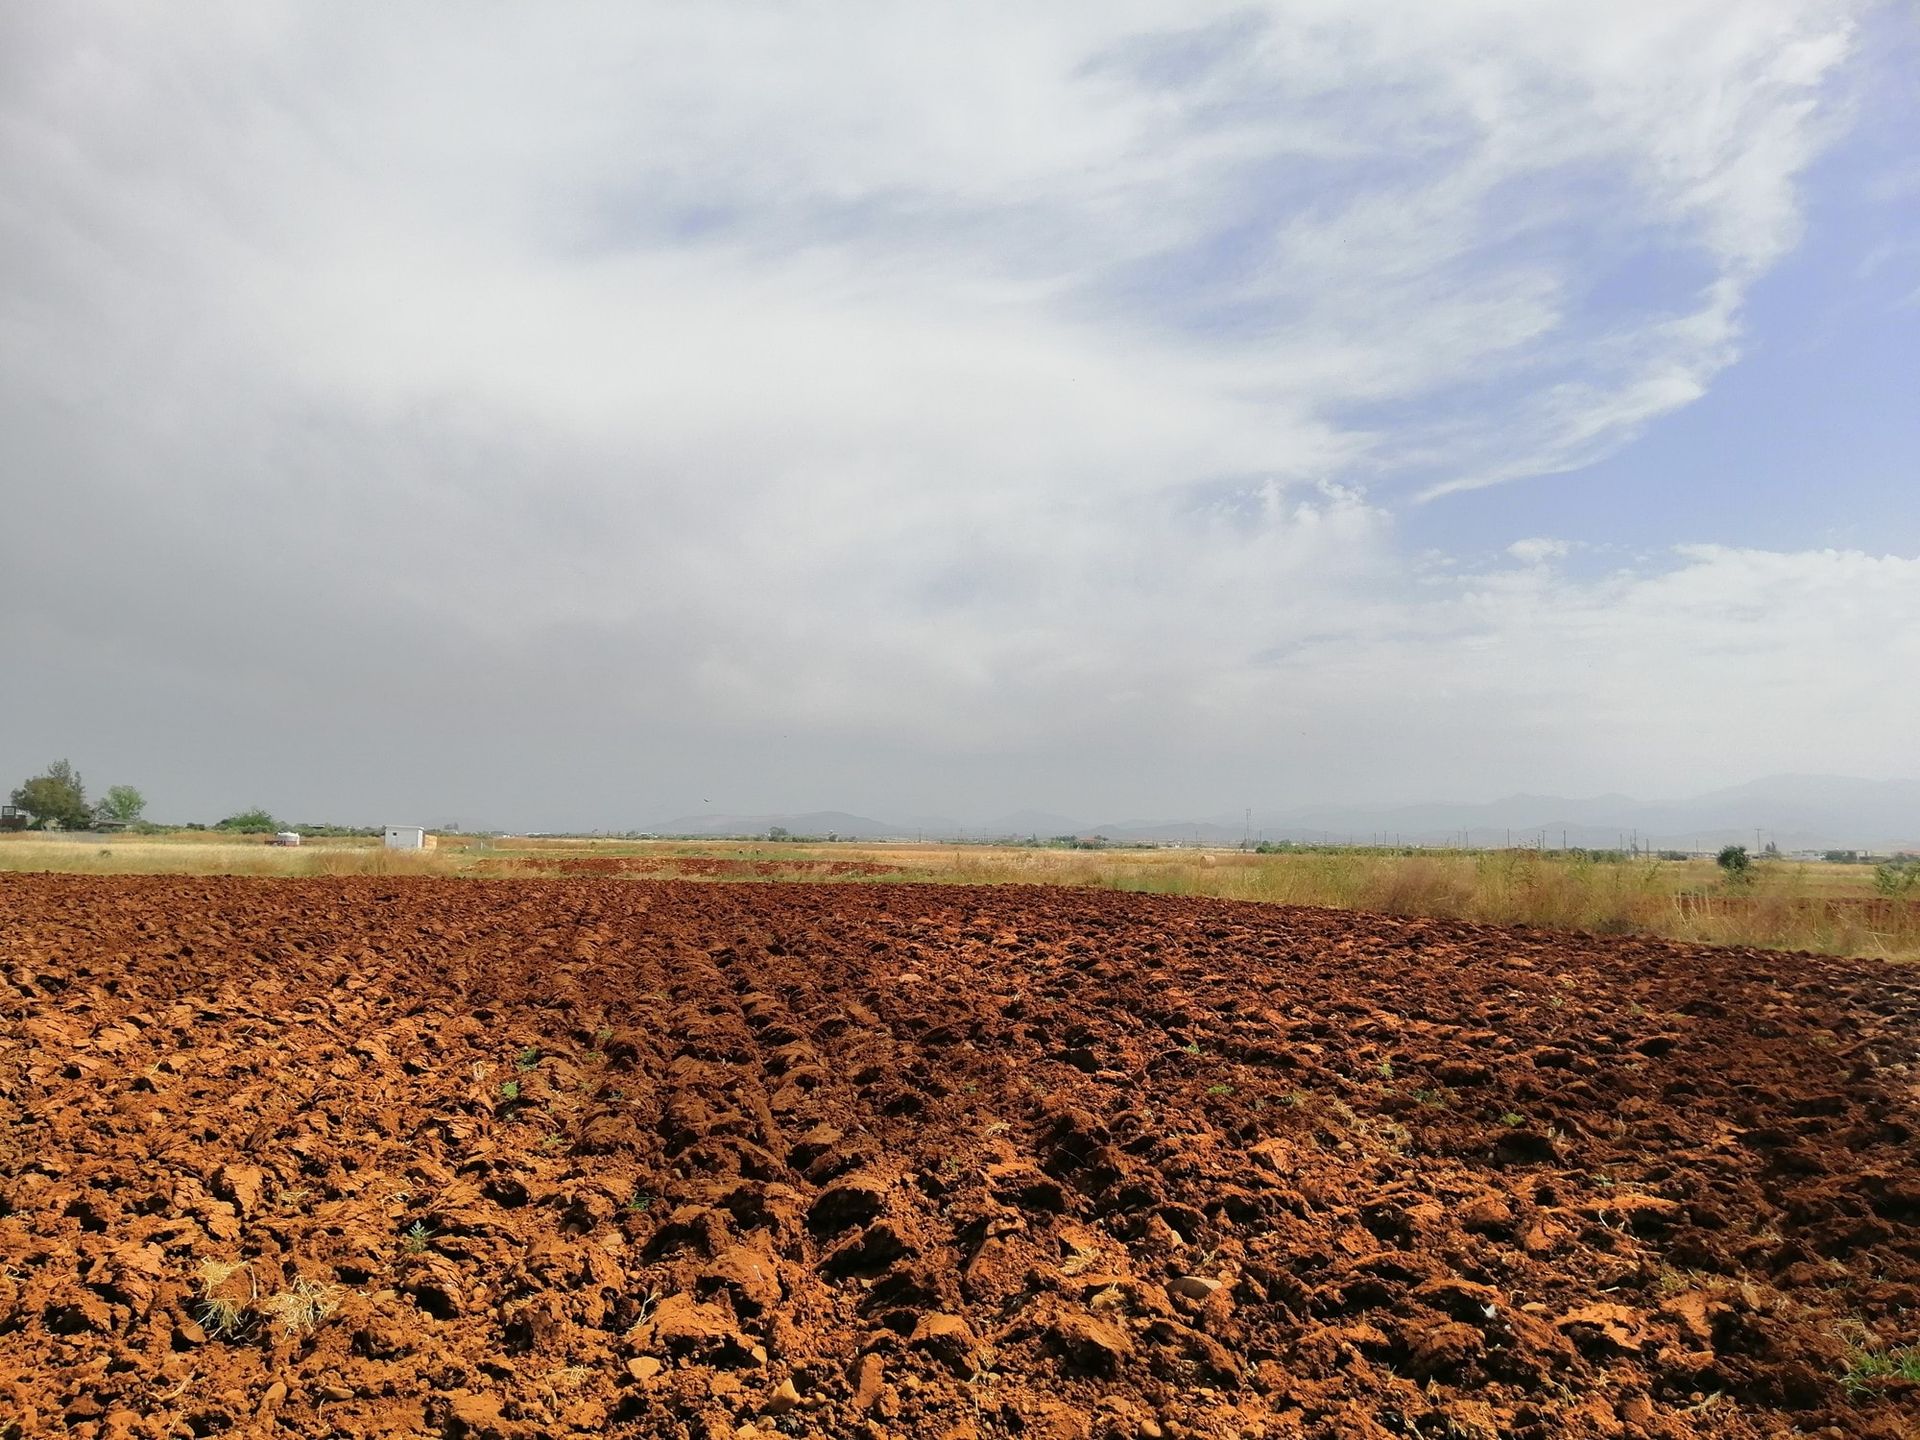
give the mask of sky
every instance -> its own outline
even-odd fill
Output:
[[[1774,773],[1920,775],[1920,20],[1910,7],[1819,0],[1216,4],[841,4],[12,6],[0,13],[0,760],[21,778],[66,755],[92,786],[138,784],[156,817],[209,820],[253,804],[297,820],[627,829],[675,815],[841,809],[977,821],[1013,809],[1166,818],[1308,804],[1487,799],[1512,792],[1684,796]]]

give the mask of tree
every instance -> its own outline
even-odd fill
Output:
[[[88,823],[91,813],[87,805],[81,777],[64,758],[49,766],[44,774],[29,779],[12,793],[11,803],[26,811],[40,826],[52,825],[64,828],[82,828]]]
[[[1742,878],[1749,872],[1752,862],[1746,847],[1739,845],[1727,845],[1717,854],[1716,863],[1731,878]]]
[[[255,807],[220,820],[213,828],[217,830],[247,834],[276,833],[282,826],[265,808]]]
[[[776,825],[769,828],[768,837],[770,841],[785,841],[791,838],[791,832],[785,827]]]
[[[126,785],[117,785],[109,788],[96,808],[96,813],[103,819],[129,825],[135,824],[141,819],[145,804],[144,797],[137,788]]]

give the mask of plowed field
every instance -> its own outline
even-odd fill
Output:
[[[0,876],[0,1434],[157,1435],[1108,1436],[1890,1436],[1920,1434],[1920,1387],[1887,1372],[1920,1336],[1920,1164],[1915,1147],[1917,988],[1907,972],[1852,962],[1330,912],[1061,890],[569,880],[282,880]]]

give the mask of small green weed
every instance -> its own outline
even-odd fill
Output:
[[[417,1221],[403,1233],[401,1241],[402,1249],[409,1254],[421,1254],[429,1249],[432,1233],[423,1221]]]
[[[1506,1112],[1499,1116],[1499,1123],[1510,1128],[1515,1128],[1525,1123],[1525,1117],[1515,1112]]]
[[[510,1102],[520,1099],[521,1089],[519,1082],[510,1080],[501,1083],[499,1087],[499,1093],[503,1100]]]
[[[516,1067],[523,1072],[535,1069],[542,1058],[542,1051],[537,1047],[530,1046],[522,1050],[516,1057]]]
[[[1872,1347],[1856,1349],[1850,1355],[1847,1368],[1841,1378],[1841,1383],[1851,1397],[1858,1399],[1872,1395],[1884,1381],[1897,1380],[1920,1383],[1920,1345],[1885,1349]]]
[[[1217,1083],[1207,1087],[1206,1094],[1210,1096],[1219,1097],[1228,1096],[1235,1093],[1235,1087],[1229,1084]]]

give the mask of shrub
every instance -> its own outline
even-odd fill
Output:
[[[1902,898],[1920,888],[1920,857],[1900,856],[1876,866],[1874,873],[1875,887],[1879,894],[1891,898]]]

